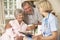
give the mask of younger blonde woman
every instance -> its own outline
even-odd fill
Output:
[[[38,36],[35,36],[35,38],[37,38],[39,40],[57,40],[57,29],[58,25],[57,24],[57,20],[56,16],[52,14],[52,10],[53,11],[51,3],[49,1],[45,0],[46,1],[41,1],[39,4],[39,9],[42,16],[44,17],[42,21],[42,29],[41,30],[42,34]],[[33,39],[34,39],[34,38],[33,37]]]

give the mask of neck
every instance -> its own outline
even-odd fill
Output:
[[[18,21],[19,24],[23,23],[21,22],[23,21]]]
[[[43,13],[45,18],[46,16],[47,18],[48,14],[47,11],[46,13]]]

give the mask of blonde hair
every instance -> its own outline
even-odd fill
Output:
[[[46,12],[51,12],[52,10],[52,6],[50,2],[46,0],[43,0],[42,2],[41,0],[38,6],[44,9],[42,10]]]

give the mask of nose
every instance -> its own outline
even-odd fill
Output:
[[[27,11],[28,12],[32,9],[29,8],[25,10]]]
[[[27,12],[29,12],[29,9],[26,9],[28,10],[24,10]]]
[[[23,17],[21,14],[19,17]]]

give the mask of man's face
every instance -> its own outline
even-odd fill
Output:
[[[26,4],[23,8],[26,14],[32,14],[33,12],[33,10],[31,6],[27,3]]]

